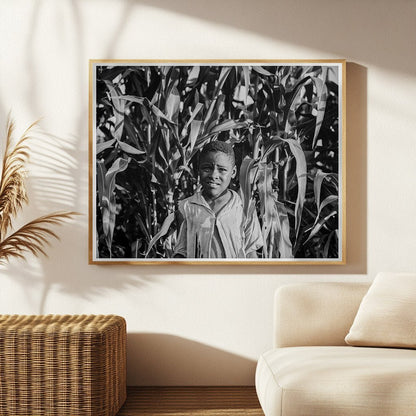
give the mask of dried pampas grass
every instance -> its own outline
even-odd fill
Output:
[[[29,149],[26,142],[30,137],[30,133],[37,124],[36,122],[29,126],[15,144],[13,138],[15,127],[14,123],[9,116],[7,124],[6,146],[4,152],[0,182],[0,264],[6,263],[11,257],[24,258],[24,254],[29,252],[35,255],[42,254],[46,256],[45,246],[49,244],[49,237],[59,239],[58,235],[49,227],[57,225],[77,214],[76,212],[66,211],[52,213],[35,219],[24,225],[16,231],[10,233],[12,226],[12,220],[28,201],[26,186],[26,167],[29,157]]]

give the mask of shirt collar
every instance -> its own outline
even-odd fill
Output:
[[[198,205],[202,206],[208,209],[212,212],[211,208],[203,196],[201,191],[197,191],[190,197],[189,198],[189,202]],[[227,205],[229,205],[233,204],[236,198],[237,194],[236,192],[230,189],[230,191],[232,195],[231,199]]]

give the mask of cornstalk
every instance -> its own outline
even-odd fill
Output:
[[[256,160],[259,158],[260,150],[260,148],[261,134],[259,133],[254,143],[253,154],[253,159]]]
[[[153,187],[151,190],[152,196],[152,208],[153,206],[152,213],[152,232],[154,236],[157,232],[157,206],[156,195],[156,191]]]
[[[283,186],[283,199],[285,200],[289,199],[287,197],[288,174],[290,169],[291,161],[291,157],[288,155],[286,149],[285,151],[286,157],[286,161],[284,169]]]
[[[277,147],[275,151],[275,156],[276,170],[274,175],[274,179],[278,181],[279,167],[278,169],[279,163],[279,148]]]

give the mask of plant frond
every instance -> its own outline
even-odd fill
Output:
[[[13,136],[15,128],[14,122],[9,115],[7,126],[6,144],[2,164],[2,168],[0,180],[0,238],[3,237],[11,226],[11,219],[17,214],[18,210],[22,208],[23,204],[28,202],[26,187],[26,171],[25,166],[29,158],[29,149],[25,142],[30,138],[30,132],[37,123],[36,121],[30,125],[16,143],[13,143]]]
[[[24,225],[5,239],[0,242],[0,264],[5,264],[11,257],[20,258],[24,258],[24,253],[29,252],[36,256],[41,254],[46,256],[45,247],[50,244],[49,238],[55,238],[59,240],[58,236],[50,227],[58,225],[74,216],[80,214],[70,211],[63,211],[61,212],[57,212],[37,218]]]

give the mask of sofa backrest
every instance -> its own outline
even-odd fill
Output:
[[[344,339],[351,326],[363,296],[369,288],[369,284],[363,283],[350,283],[325,282],[321,283],[304,283],[282,286],[276,290],[274,308],[274,347],[309,346],[323,346],[328,345],[337,346],[346,345]]]

